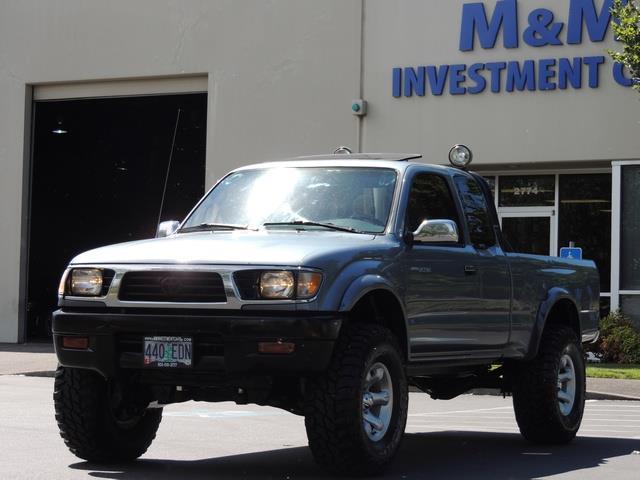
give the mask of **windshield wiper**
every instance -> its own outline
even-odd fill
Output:
[[[218,229],[227,230],[249,230],[248,226],[228,224],[208,223],[201,223],[201,224],[180,229],[178,233],[184,233],[200,231],[214,230]],[[256,230],[255,228],[250,230]]]
[[[262,224],[266,227],[271,226],[311,226],[322,227],[333,230],[354,233],[362,233],[355,229],[347,227],[343,227],[330,223],[322,223],[318,222],[297,220],[298,221],[280,222],[270,222]]]

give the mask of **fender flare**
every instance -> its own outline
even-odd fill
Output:
[[[580,322],[579,311],[575,299],[566,289],[558,287],[553,287],[548,291],[547,296],[544,301],[540,303],[536,317],[535,322],[532,327],[528,350],[523,360],[532,360],[537,355],[543,332],[547,322],[549,314],[558,302],[562,300],[569,300],[576,312],[576,316],[580,329]],[[577,334],[580,336],[580,332]]]
[[[382,290],[391,294],[400,307],[402,318],[401,320],[403,329],[404,337],[396,339],[403,345],[406,357],[405,360],[408,360],[410,356],[410,348],[409,331],[405,307],[392,283],[383,277],[372,274],[365,274],[355,279],[346,290],[342,298],[339,308],[340,312],[349,312],[360,300],[373,291]]]

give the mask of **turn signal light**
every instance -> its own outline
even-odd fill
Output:
[[[259,342],[258,347],[258,352],[264,354],[292,354],[295,350],[295,343],[278,341],[276,342]]]
[[[298,273],[297,292],[297,298],[302,299],[308,299],[314,297],[317,293],[320,287],[322,280],[322,274],[315,272],[302,271]]]
[[[62,340],[62,347],[70,349],[81,349],[85,350],[89,348],[89,338],[87,337],[64,336]]]

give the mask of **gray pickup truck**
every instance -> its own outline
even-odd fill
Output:
[[[565,443],[575,437],[582,419],[585,397],[585,368],[582,344],[598,338],[599,276],[593,262],[514,253],[502,235],[490,191],[482,177],[462,169],[418,163],[419,156],[384,154],[338,154],[247,166],[225,175],[181,222],[162,222],[157,238],[94,249],[73,259],[59,282],[59,308],[53,315],[54,342],[59,361],[54,392],[56,419],[66,445],[77,457],[99,462],[133,460],[144,453],[153,440],[161,420],[162,406],[183,401],[231,401],[273,406],[304,416],[311,451],[319,464],[333,473],[359,475],[379,472],[393,459],[405,431],[410,384],[437,399],[449,399],[475,388],[496,388],[512,395],[517,421],[524,438],[534,442]]]

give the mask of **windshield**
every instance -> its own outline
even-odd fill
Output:
[[[194,211],[183,225],[182,230],[191,230],[209,226],[213,228],[219,225],[275,229],[293,228],[300,229],[329,229],[333,227],[355,232],[382,233],[385,229],[389,215],[396,182],[396,173],[393,169],[377,168],[334,167],[283,167],[279,168],[248,170],[232,173],[217,185]]]

